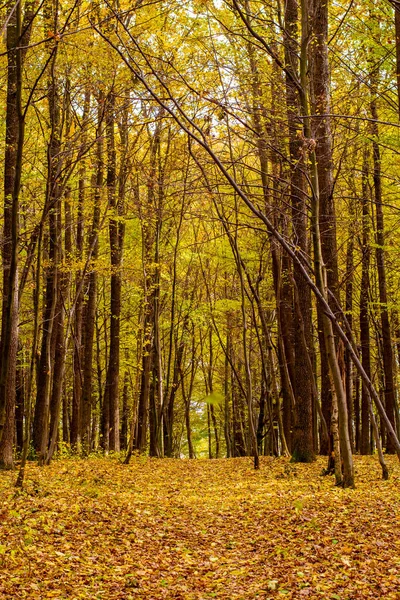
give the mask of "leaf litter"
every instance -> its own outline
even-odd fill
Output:
[[[331,477],[322,477],[323,458],[310,465],[291,465],[287,459],[262,458],[261,471],[252,471],[250,459],[190,460],[155,459],[136,457],[128,467],[113,457],[57,460],[44,469],[30,463],[24,492],[16,493],[13,487],[15,473],[0,472],[0,599],[45,598],[76,600],[85,599],[154,599],[203,600],[214,598],[224,600],[289,598],[295,599],[361,600],[371,598],[400,599],[400,468],[395,457],[387,457],[392,474],[388,482],[380,480],[379,465],[374,457],[355,457],[357,486],[354,491],[335,488]]]

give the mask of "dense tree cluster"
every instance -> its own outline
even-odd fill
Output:
[[[28,456],[47,464],[58,449],[86,454],[95,450],[149,452],[151,456],[253,456],[257,468],[259,454],[291,455],[295,461],[311,462],[317,453],[325,454],[338,484],[354,485],[352,454],[377,451],[386,477],[383,451],[400,454],[397,388],[400,352],[398,229],[400,52],[400,8],[395,1],[260,0],[108,1],[11,0],[1,9],[4,36],[2,114],[4,211],[2,245],[2,319],[0,353],[0,463],[8,469],[22,455],[21,479]]]

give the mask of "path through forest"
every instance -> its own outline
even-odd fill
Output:
[[[0,473],[0,598],[107,599],[222,599],[317,598],[330,599],[399,598],[400,582],[399,490],[400,468],[395,459],[389,459],[391,478],[386,482],[380,480],[380,470],[376,458],[356,457],[357,490],[334,489],[332,477],[321,477],[322,459],[310,465],[291,465],[287,459],[263,458],[260,472],[253,471],[250,458],[207,461],[134,459],[128,467],[113,459],[64,459],[44,469],[29,465],[26,489],[16,496],[11,484],[16,473]]]

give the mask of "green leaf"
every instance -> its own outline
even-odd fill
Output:
[[[205,401],[209,404],[214,405],[218,405],[222,404],[224,400],[224,396],[221,393],[217,392],[213,392],[205,398]]]

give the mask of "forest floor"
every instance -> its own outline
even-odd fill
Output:
[[[320,476],[325,461],[321,459],[311,465],[292,465],[285,459],[262,458],[261,471],[254,472],[249,459],[213,460],[158,460],[136,457],[129,466],[122,465],[116,458],[66,459],[54,461],[50,467],[41,468],[29,463],[25,490],[16,495],[13,486],[16,473],[0,472],[0,599],[28,598],[79,599],[178,599],[187,600],[216,598],[226,600],[279,598],[357,600],[367,598],[400,599],[400,467],[394,457],[389,457],[390,481],[382,482],[377,459],[356,457],[356,490],[335,489],[333,478]]]

